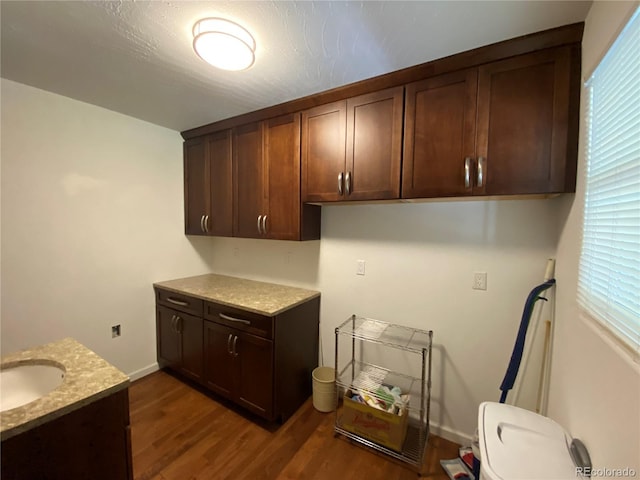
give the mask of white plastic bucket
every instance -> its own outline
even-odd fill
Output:
[[[319,412],[330,412],[334,410],[336,401],[335,382],[335,372],[333,367],[317,367],[312,371],[313,387],[313,405]]]

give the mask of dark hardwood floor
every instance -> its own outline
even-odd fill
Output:
[[[239,479],[337,479],[395,480],[417,478],[416,472],[404,465],[333,434],[334,415],[315,411],[310,398],[284,425],[269,424],[250,416],[232,405],[208,395],[194,385],[189,386],[166,372],[159,371],[132,383],[130,390],[130,407],[134,479],[139,480]],[[423,477],[444,480],[448,478],[439,464],[440,458],[453,459],[457,454],[458,445],[435,436],[430,437]]]

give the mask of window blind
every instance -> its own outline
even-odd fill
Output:
[[[640,353],[640,9],[637,10],[585,85],[588,100],[587,113],[587,133],[586,186],[578,290],[578,302],[580,306],[619,337],[636,352],[636,361]]]

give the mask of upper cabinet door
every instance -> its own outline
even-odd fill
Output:
[[[346,153],[346,101],[341,101],[330,104],[324,105],[302,112],[302,200],[307,202],[320,201],[335,201],[343,199],[344,187],[344,176]]]
[[[300,192],[300,114],[293,114],[271,119],[265,122],[265,170],[267,179],[264,192],[268,202],[268,209],[264,212],[266,216],[263,232],[268,238],[286,240],[300,240],[301,207]]]
[[[400,194],[400,176],[402,147],[403,102],[404,87],[398,87],[347,99],[347,112],[346,165],[344,173],[344,200],[369,200],[398,199]]]
[[[262,228],[261,221],[265,211],[264,184],[264,177],[265,173],[263,157],[263,122],[258,122],[235,128],[233,132],[233,158],[235,179],[234,184],[234,204],[235,208],[234,223],[234,236],[249,238],[257,238],[261,236]]]
[[[320,201],[374,200],[399,198],[402,145],[403,87],[397,87],[313,108],[302,113],[302,199],[307,202]]]
[[[452,196],[464,196],[472,193],[475,150],[476,97],[477,87],[477,70],[473,69],[439,76],[410,84],[406,88],[405,116],[404,157],[402,177],[402,198],[410,198]]]
[[[210,169],[210,214],[205,224],[207,230],[210,235],[223,236],[232,236],[233,230],[233,188],[232,165],[232,140],[231,129],[209,135],[208,142]]]
[[[204,223],[206,217],[209,213],[210,203],[209,195],[210,185],[209,165],[206,137],[200,137],[189,140],[184,143],[184,192],[185,222],[185,233],[189,235],[207,235]]]
[[[568,140],[569,119],[571,96],[571,47],[562,47],[520,56],[479,67],[477,139],[477,165],[475,194],[491,195],[566,192],[565,177],[570,160]]]

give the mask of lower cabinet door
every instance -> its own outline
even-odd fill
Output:
[[[203,319],[192,315],[176,312],[176,327],[179,333],[181,345],[181,361],[180,370],[186,375],[196,380],[200,380],[203,372]]]
[[[162,306],[157,306],[156,310],[157,320],[157,344],[158,360],[162,363],[161,367],[180,367],[182,356],[182,344],[181,339],[177,325],[176,315],[178,312]]]
[[[237,370],[239,378],[237,396],[236,401],[245,408],[267,419],[272,420],[273,410],[273,342],[269,340],[249,334],[238,332],[234,350]]]
[[[204,378],[206,386],[215,392],[235,402],[250,411],[269,420],[273,420],[273,341],[246,333],[234,328],[208,321],[204,321]]]
[[[230,399],[234,399],[234,385],[237,376],[234,371],[235,365],[232,348],[235,330],[213,322],[204,321],[204,377],[206,386],[217,393]]]

